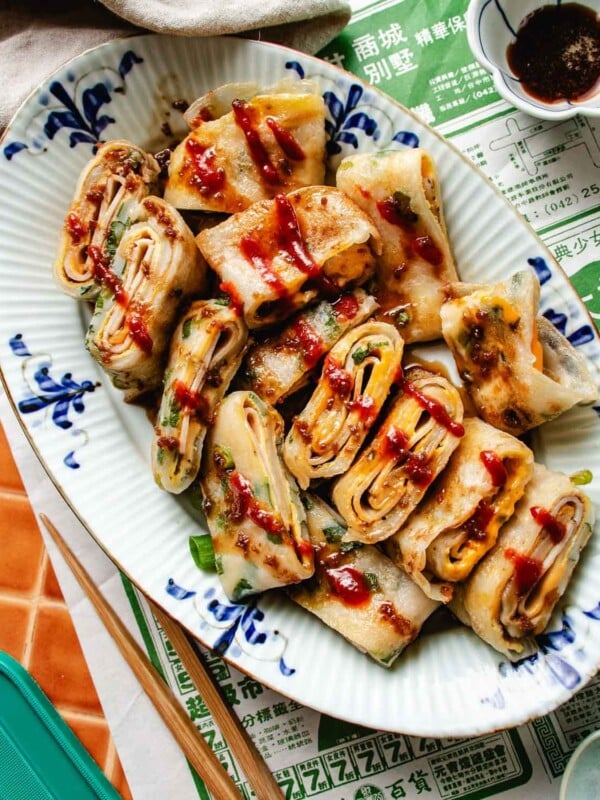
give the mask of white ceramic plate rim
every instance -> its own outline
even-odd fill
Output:
[[[464,628],[428,635],[411,647],[388,672],[383,670],[305,612],[271,594],[248,608],[226,607],[216,579],[198,572],[187,549],[188,534],[195,532],[188,507],[159,491],[152,481],[147,456],[151,430],[141,411],[127,407],[83,349],[84,312],[52,286],[49,270],[60,225],[72,193],[76,176],[91,151],[80,143],[69,149],[61,130],[45,142],[40,116],[49,112],[48,98],[53,79],[74,90],[103,81],[127,88],[106,108],[118,121],[107,125],[102,138],[117,138],[143,124],[150,100],[159,105],[145,73],[158,73],[211,81],[202,91],[234,78],[256,77],[264,84],[301,69],[344,103],[332,131],[343,153],[354,151],[353,136],[360,150],[409,144],[415,134],[438,163],[451,237],[464,280],[482,279],[482,269],[491,281],[530,263],[542,274],[542,308],[562,314],[569,333],[588,329],[590,320],[582,303],[542,243],[512,207],[452,145],[386,96],[332,65],[283,47],[233,38],[196,40],[143,35],[107,43],[72,60],[30,96],[5,132],[0,155],[0,174],[15,190],[0,201],[0,365],[7,394],[24,429],[49,476],[89,532],[133,582],[208,646],[220,645],[228,662],[283,694],[327,714],[378,729],[431,736],[466,736],[515,725],[547,712],[564,702],[595,673],[600,663],[600,643],[594,635],[598,598],[592,582],[600,561],[597,545],[589,546],[572,587],[550,625],[551,633],[538,660],[513,668]],[[578,444],[587,442],[584,456],[600,468],[598,416],[591,409],[577,409],[548,428],[538,446],[569,473],[580,467]],[[50,375],[72,374],[82,388],[81,427],[67,433],[49,418],[49,408],[23,411],[23,393],[35,381],[34,372],[49,364]],[[600,345],[596,331],[580,346],[596,376],[600,376]],[[486,233],[501,222],[502,245],[492,263],[484,263],[487,248],[500,246]],[[24,222],[29,203],[35,200],[30,229],[25,232],[10,226],[15,214]],[[375,119],[377,138],[362,122]],[[78,336],[57,336],[57,324],[66,330]],[[597,503],[598,485],[596,478],[589,490]],[[67,434],[75,446],[65,457]],[[120,77],[107,77],[126,62]],[[37,163],[56,167],[37,173]],[[58,186],[55,207],[51,203],[53,187]],[[79,421],[69,402],[66,413]],[[35,217],[35,202],[40,206],[40,222]],[[51,352],[44,346],[53,335]],[[223,613],[216,619],[215,603]]]

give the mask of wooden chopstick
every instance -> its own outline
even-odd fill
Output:
[[[258,800],[276,800],[283,797],[279,786],[252,740],[235,713],[223,698],[221,691],[211,673],[201,660],[201,655],[194,650],[182,628],[152,601],[146,598],[152,611],[166,635],[175,649],[207,707],[218,725],[231,750],[242,769]]]
[[[241,795],[233,781],[170,690],[117,615],[53,524],[44,514],[40,514],[40,519],[58,547],[63,557],[82,587],[146,693],[163,719],[187,758],[205,783],[209,791],[219,800],[240,800]],[[262,795],[260,799],[274,797],[278,795]]]

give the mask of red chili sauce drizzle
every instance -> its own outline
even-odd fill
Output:
[[[433,419],[447,429],[453,435],[457,437],[462,437],[465,431],[462,424],[452,419],[442,404],[435,400],[421,393],[414,385],[404,378],[402,378],[399,384],[404,393],[412,397],[430,414]]]
[[[219,285],[219,290],[224,293],[227,294],[230,300],[230,306],[238,316],[241,316],[243,311],[243,303],[236,286],[230,282],[221,282]]]
[[[426,261],[434,266],[440,266],[443,261],[443,254],[429,235],[425,235],[423,236],[415,237],[411,243],[411,248],[414,254]]]
[[[406,229],[410,222],[405,211],[399,207],[393,196],[391,196],[381,201],[376,202],[376,206],[379,213],[384,220],[393,225]],[[364,197],[370,198],[370,193],[362,191]]]
[[[544,508],[537,506],[532,506],[530,510],[531,515],[535,521],[543,527],[548,533],[552,541],[556,544],[560,543],[564,538],[566,534],[566,525],[558,520],[557,518]]]
[[[480,451],[480,459],[490,475],[493,487],[499,487],[504,486],[507,480],[507,470],[502,460],[497,454],[492,451]]]
[[[294,545],[296,553],[300,561],[308,560],[312,561],[314,557],[314,547],[309,541],[302,539],[295,541]]]
[[[191,162],[193,169],[193,175],[190,182],[197,188],[202,195],[206,196],[213,195],[222,190],[225,184],[226,178],[225,170],[221,167],[215,167],[215,152],[214,147],[202,145],[194,139],[188,138],[186,142],[186,148],[191,158]]]
[[[199,413],[204,416],[208,409],[206,398],[200,393],[192,390],[181,380],[175,380],[173,387],[173,395],[180,408],[189,410],[195,413]]]
[[[307,321],[300,317],[293,324],[291,330],[291,339],[294,345],[299,348],[304,364],[308,369],[312,369],[317,363],[325,351],[322,339],[316,331]]]
[[[232,521],[238,522],[246,516],[268,533],[281,536],[285,531],[283,523],[276,515],[262,507],[254,496],[250,482],[235,469],[229,477],[231,500],[229,512],[229,516]]]
[[[384,435],[381,450],[381,456],[395,459],[398,463],[402,465],[407,475],[417,486],[424,487],[428,486],[433,480],[433,473],[428,464],[428,457],[422,453],[412,453],[409,448],[409,439],[405,432],[391,425]]]
[[[350,606],[356,607],[367,603],[370,599],[371,591],[364,574],[353,568],[348,566],[344,566],[333,568],[325,568],[325,572],[332,591],[336,595],[345,603]]]
[[[108,288],[113,293],[116,303],[124,307],[128,305],[129,299],[123,287],[122,281],[111,268],[109,259],[103,255],[98,246],[93,245],[88,248],[88,255],[92,259],[94,279]],[[135,312],[127,315],[127,324],[132,340],[146,353],[151,353],[153,346],[153,341],[141,316]]]
[[[275,203],[277,223],[277,231],[276,236],[279,247],[289,256],[296,267],[310,278],[316,281],[320,289],[328,295],[339,293],[338,287],[323,274],[306,247],[295,211],[288,197],[280,194],[275,197]]]
[[[290,132],[286,130],[272,117],[266,117],[266,123],[273,133],[275,139],[285,155],[293,161],[300,161],[305,160],[306,156],[302,148],[299,143]]]
[[[323,376],[328,383],[332,391],[337,395],[342,398],[348,397],[351,393],[354,381],[352,375],[342,367],[332,358],[328,356],[325,361],[323,369]]]
[[[231,103],[235,121],[244,134],[247,142],[250,154],[260,173],[264,180],[271,185],[280,183],[279,175],[276,168],[273,164],[255,126],[254,116],[246,101],[240,99],[236,99]]]
[[[121,280],[112,269],[108,257],[104,256],[100,248],[95,245],[91,245],[88,249],[88,254],[92,262],[93,268],[93,273],[95,280],[110,289],[119,305],[126,306],[129,301]]]
[[[485,500],[481,500],[478,505],[474,513],[463,525],[469,539],[478,541],[482,541],[486,539],[486,531],[488,526],[494,515],[494,508],[490,505]]]
[[[174,436],[159,436],[156,441],[157,448],[175,449],[179,449],[179,439]]]
[[[524,595],[530,591],[539,580],[542,574],[542,562],[519,553],[510,547],[504,551],[504,556],[514,563],[514,576],[516,591],[519,596]]]
[[[135,343],[139,346],[141,350],[148,354],[152,352],[153,345],[153,341],[142,318],[138,314],[134,313],[127,316],[127,323],[131,337]]]
[[[348,405],[348,410],[351,412],[356,412],[364,426],[369,427],[373,424],[378,414],[378,410],[374,399],[370,396],[365,394],[360,396],[352,401]]]
[[[88,226],[74,213],[72,212],[68,214],[66,221],[66,228],[74,244],[79,244],[88,232]]]
[[[359,310],[359,302],[353,294],[348,294],[342,296],[334,302],[332,304],[333,309],[337,318],[342,317],[347,320],[352,320],[357,314]]]
[[[279,299],[287,295],[287,287],[279,275],[272,267],[272,260],[267,250],[261,241],[250,234],[245,234],[241,239],[240,244],[240,248],[243,255],[260,274],[263,279],[275,293]]]
[[[406,231],[413,231],[413,224],[416,219],[416,215],[412,218],[405,208],[399,206],[394,197],[392,196],[376,203],[377,210],[384,220],[391,224],[399,227]],[[429,235],[413,236],[410,243],[411,249],[414,254],[434,266],[440,266],[443,261],[443,254],[433,240]]]

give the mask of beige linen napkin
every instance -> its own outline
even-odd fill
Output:
[[[202,36],[241,33],[314,53],[334,37],[350,19],[350,7],[346,0],[104,0],[103,6],[93,0],[0,0],[0,130],[6,126],[20,104],[39,83],[68,60],[89,48],[123,35],[146,30],[193,36]]]

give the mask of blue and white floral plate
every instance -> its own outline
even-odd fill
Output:
[[[124,137],[152,149],[162,147],[168,127],[176,136],[185,130],[181,114],[173,107],[225,82],[253,79],[266,86],[293,72],[314,79],[322,88],[328,111],[329,156],[333,167],[342,154],[384,148],[421,145],[433,154],[440,174],[451,241],[463,281],[495,281],[528,265],[541,277],[543,312],[581,349],[600,383],[600,342],[575,291],[531,229],[491,185],[458,151],[392,100],[331,65],[281,47],[232,38],[194,39],[147,35],[113,42],[88,52],[69,63],[32,94],[9,127],[0,147],[0,363],[7,393],[32,444],[50,476],[91,534],[136,584],[207,645],[217,648],[233,665],[298,702],[365,726],[420,735],[465,736],[514,725],[549,711],[567,699],[595,673],[600,663],[600,542],[593,537],[535,658],[511,666],[467,630],[456,627],[426,633],[387,671],[363,656],[312,616],[274,593],[241,606],[226,602],[216,578],[196,569],[188,542],[201,528],[193,497],[173,498],[155,487],[149,465],[151,427],[143,410],[125,404],[83,347],[88,311],[54,287],[50,269],[59,233],[79,173],[99,140]],[[569,474],[585,468],[595,475],[587,489],[597,505],[600,499],[600,409],[576,409],[538,432],[535,444],[538,460]]]

